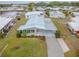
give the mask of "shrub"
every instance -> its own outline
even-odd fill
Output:
[[[16,33],[17,37],[21,37],[21,32],[19,31],[17,31],[17,35]]]
[[[17,20],[20,20],[20,18],[17,18]]]
[[[56,38],[60,38],[60,31],[58,31],[60,30],[56,31],[55,36]]]

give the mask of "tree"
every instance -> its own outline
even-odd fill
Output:
[[[47,8],[45,11],[46,16],[49,17],[50,16],[49,11]]]
[[[57,38],[60,38],[60,31],[58,29],[55,34],[56,39]]]
[[[61,11],[63,12],[67,20],[68,19],[69,19],[74,16],[74,15],[72,11],[65,10]]]
[[[47,6],[47,3],[43,2],[36,3],[37,6],[42,6],[40,7]]]
[[[50,7],[55,6],[61,6],[61,2],[53,1],[55,2],[49,2],[48,6],[52,6]]]
[[[29,11],[33,11],[33,9],[35,5],[33,2],[28,4],[28,9]]]
[[[22,36],[21,35],[22,31],[17,31],[16,35],[17,35],[18,38]]]
[[[70,6],[70,3],[68,2],[62,2],[62,6]]]

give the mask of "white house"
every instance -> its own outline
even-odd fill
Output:
[[[62,12],[58,11],[54,11],[50,12],[50,17],[61,18],[65,18],[65,16]]]
[[[37,7],[36,10],[39,11],[44,11],[44,8],[40,7]]]
[[[75,17],[79,17],[79,12],[73,12],[73,13]]]
[[[21,32],[21,35],[25,35],[22,33],[24,33],[25,30],[25,32],[26,37],[27,36],[33,35],[38,36],[50,36],[54,35],[54,34],[57,30],[57,29],[53,23],[52,23],[51,19],[47,18],[49,19],[45,19],[44,16],[40,15],[36,15],[38,16],[34,16],[30,18],[29,19],[26,23],[26,24],[20,26],[17,30]],[[27,32],[28,30],[28,33],[26,33]]]
[[[9,17],[10,18],[4,17],[0,17],[0,33],[4,34],[8,32],[10,28],[14,25],[14,21],[16,21],[14,19]]]
[[[44,12],[38,11],[34,11],[32,12],[28,12],[25,14],[26,18],[29,18],[27,19],[32,18],[34,18],[32,17],[40,15],[44,16]]]
[[[6,12],[4,13],[0,16],[6,17],[10,17],[15,19],[17,15],[18,17],[19,13],[17,12]]]
[[[71,32],[79,36],[79,17],[75,17],[70,19],[73,21],[67,23],[68,28],[72,31]]]
[[[77,22],[68,22],[68,26],[71,31],[75,34],[79,33],[79,23]]]
[[[77,17],[72,17],[71,20],[73,22],[79,22],[79,17],[75,16]]]
[[[58,7],[51,7],[50,10],[54,11],[58,11],[62,8]]]

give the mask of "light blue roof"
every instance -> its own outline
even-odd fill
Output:
[[[39,15],[40,16],[36,16],[32,18],[31,18],[27,21],[25,25],[23,25],[18,29],[26,29],[34,27],[35,29],[35,27],[41,29],[45,29],[44,17],[43,17]]]
[[[36,16],[31,18],[27,21],[25,25],[21,25],[18,30],[22,30],[27,29],[35,28],[47,30],[57,30],[57,29],[53,23],[52,23],[51,19],[48,18],[47,20],[43,17],[45,16],[38,15],[40,16]]]

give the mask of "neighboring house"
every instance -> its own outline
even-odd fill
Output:
[[[77,22],[68,22],[68,24],[67,24],[69,29],[75,34],[79,34],[79,23]]]
[[[73,13],[75,17],[79,17],[79,12],[73,12]]]
[[[14,23],[15,25],[15,20],[14,19],[9,17],[10,18],[4,17],[0,17],[0,33],[4,34],[8,32],[9,30],[13,25]]]
[[[58,7],[54,7],[53,6],[52,11],[58,11],[62,8]]]
[[[75,11],[79,11],[79,7],[78,7],[73,10]]]
[[[49,9],[47,10],[53,10],[53,8],[51,7],[46,7],[45,10]]]
[[[36,16],[40,15],[44,16],[44,12],[38,11],[35,11],[31,12],[27,12],[25,15],[27,19],[31,18],[35,18],[33,17]]]
[[[9,17],[15,19],[16,19],[16,17],[20,16],[20,13],[16,12],[6,12],[1,15],[1,16],[5,17]]]
[[[73,22],[79,22],[79,17],[72,17],[71,20]]]
[[[50,17],[61,18],[65,18],[65,16],[62,12],[58,11],[54,11],[50,12]]]
[[[15,20],[16,23],[17,19],[21,16],[21,13],[19,12],[6,12],[4,13],[0,16],[12,18]]]
[[[30,18],[29,19],[26,23],[26,24],[20,26],[17,30],[17,31],[21,32],[21,36],[25,35],[26,36],[34,35],[35,36],[50,36],[54,35],[57,30],[57,29],[50,19],[49,18],[47,19],[43,18],[45,17],[41,15],[36,15],[38,16],[34,16]],[[24,34],[23,35],[23,33],[24,33]]]
[[[70,19],[73,21],[67,23],[67,25],[71,32],[79,37],[79,17],[75,17]]]
[[[37,7],[36,10],[39,11],[44,11],[44,8],[40,7]]]

